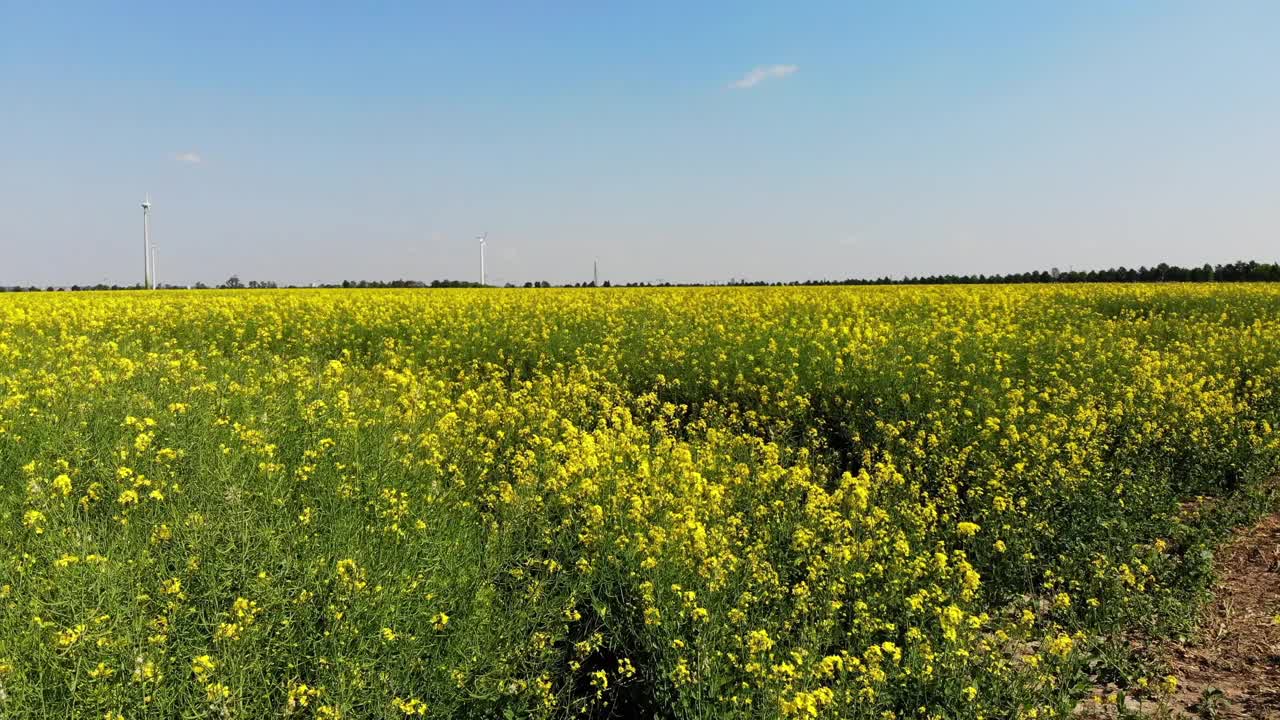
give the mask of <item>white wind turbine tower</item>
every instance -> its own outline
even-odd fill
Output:
[[[158,277],[158,273],[156,261],[157,249],[157,244],[152,243],[150,248],[151,252],[150,256],[151,264],[151,272],[153,289],[159,288]]]
[[[154,289],[154,284],[152,275],[154,260],[151,247],[149,217],[151,205],[148,192],[142,203],[143,220],[144,258],[144,289]]]
[[[476,237],[479,243],[480,259],[480,285],[484,287],[486,278],[485,275],[485,248],[487,237],[487,232]]]

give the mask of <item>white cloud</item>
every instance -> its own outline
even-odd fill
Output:
[[[798,66],[794,65],[779,64],[768,66],[758,66],[730,85],[730,89],[744,89],[751,88],[768,79],[785,77],[794,73],[798,70]]]
[[[176,161],[187,164],[199,164],[203,161],[201,155],[195,152],[188,151],[188,152],[177,153],[173,155],[173,159]]]

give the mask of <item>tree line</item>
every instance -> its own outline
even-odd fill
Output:
[[[1261,263],[1254,261],[1239,261],[1233,263],[1213,265],[1207,263],[1201,266],[1188,268],[1162,263],[1152,267],[1127,268],[1122,266],[1103,270],[1079,271],[1075,270],[1061,271],[1057,269],[1010,274],[978,275],[938,275],[897,279],[885,278],[874,280],[851,279],[832,283],[846,285],[885,284],[965,284],[1070,283],[1141,283],[1166,282],[1280,282],[1280,263]],[[827,284],[823,283],[799,283],[804,284]]]
[[[1060,271],[1056,268],[1021,273],[1001,274],[908,276],[900,278],[883,277],[874,279],[815,280],[772,282],[732,279],[723,284],[734,286],[821,286],[844,285],[932,285],[957,284],[1209,282],[1280,282],[1280,263],[1262,263],[1255,261],[1239,261],[1231,263],[1187,268],[1163,263],[1150,267]],[[425,281],[400,279],[391,281],[349,280],[331,284],[281,285],[274,281],[242,280],[236,275],[219,285],[210,286],[200,281],[192,286],[160,285],[157,289],[265,289],[311,287],[316,288],[469,288],[482,287],[478,282],[444,279]],[[100,285],[75,285],[68,287],[0,286],[0,292],[133,290],[141,289],[142,285]],[[657,281],[653,282],[629,282],[616,287],[690,287],[716,285],[720,283],[675,283]],[[546,281],[529,281],[522,284],[524,288],[574,287],[584,288],[598,286],[592,281],[555,285]],[[610,281],[603,281],[599,287],[612,287]],[[511,282],[503,287],[516,288]]]

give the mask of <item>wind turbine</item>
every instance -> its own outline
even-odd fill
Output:
[[[479,243],[480,259],[480,285],[485,286],[485,248],[487,237],[487,232],[476,237]]]
[[[152,275],[154,262],[151,248],[150,235],[149,217],[151,205],[148,192],[145,197],[141,205],[143,213],[144,264],[144,289],[153,289],[154,285]]]
[[[153,289],[159,287],[158,278],[158,273],[156,261],[157,249],[158,245],[152,242],[150,249],[151,270]]]

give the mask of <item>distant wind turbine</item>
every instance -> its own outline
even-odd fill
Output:
[[[486,281],[485,270],[485,248],[487,237],[487,232],[476,237],[479,243],[480,259],[480,285],[484,286]]]
[[[149,289],[154,289],[154,283],[152,275],[153,271],[153,259],[151,247],[150,234],[149,217],[151,205],[148,192],[142,202],[143,218],[144,260],[144,288]]]

